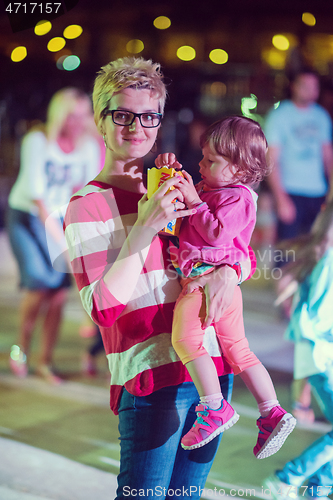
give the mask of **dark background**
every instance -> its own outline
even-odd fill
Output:
[[[101,66],[116,58],[130,55],[126,49],[126,41],[137,38],[144,42],[145,48],[139,55],[160,62],[168,84],[169,96],[163,128],[167,133],[161,148],[173,147],[182,157],[189,148],[189,134],[190,122],[210,123],[218,117],[228,114],[241,114],[241,98],[254,94],[257,98],[256,118],[262,119],[273,104],[287,95],[288,77],[303,64],[311,65],[320,73],[323,91],[321,98],[328,111],[332,114],[333,45],[333,0],[282,0],[278,2],[270,0],[208,0],[199,2],[146,0],[62,0],[64,14],[52,19],[52,29],[48,34],[38,37],[29,25],[29,15],[23,16],[16,23],[4,12],[9,0],[2,0],[0,15],[0,181],[9,185],[17,174],[19,142],[22,136],[35,120],[44,120],[48,101],[55,91],[65,86],[77,86],[91,94],[95,74]],[[290,48],[284,55],[285,61],[281,68],[269,65],[263,54],[272,49],[272,36],[277,33],[290,34],[294,41]],[[63,29],[70,24],[80,24],[84,29],[79,39],[67,40],[65,49],[57,53],[50,53],[46,47],[48,41],[55,36],[62,36]],[[56,60],[68,50],[80,58],[81,65],[74,71],[58,70]],[[184,62],[176,58],[176,47],[189,44],[195,47],[198,56],[192,61]],[[213,48],[222,48],[229,53],[229,61],[222,66],[210,62],[208,55]],[[11,51],[18,45],[26,46],[29,54],[23,61],[15,63],[10,60]],[[172,24],[168,30],[157,30],[152,22],[159,15],[169,16]],[[311,12],[317,19],[316,25],[311,28],[302,22],[302,12]],[[215,82],[223,86],[217,90],[210,85]]]

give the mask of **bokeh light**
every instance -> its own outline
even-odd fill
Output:
[[[59,57],[56,62],[56,65],[59,70],[64,70],[63,63],[67,56],[66,55],[62,55],[64,56]]]
[[[19,62],[23,60],[27,55],[27,51],[26,47],[22,46],[19,46],[14,49],[13,50],[11,54],[11,60],[14,62]]]
[[[128,41],[126,45],[126,49],[129,53],[133,54],[137,54],[141,52],[144,48],[144,44],[141,40],[137,39],[133,39],[129,41]]]
[[[254,94],[250,94],[250,97],[243,97],[241,100],[241,109],[243,116],[250,117],[251,113],[251,109],[252,110],[256,109],[257,105],[257,98]]]
[[[222,49],[214,49],[210,52],[209,57],[210,59],[213,63],[218,64],[225,64],[228,60],[228,53]]]
[[[46,34],[51,30],[52,26],[51,22],[44,20],[42,20],[37,23],[34,29],[34,33],[39,36],[42,36]]]
[[[302,19],[303,23],[309,26],[315,26],[316,22],[316,19],[314,15],[308,12],[306,12],[302,14]]]
[[[55,52],[59,51],[65,46],[66,42],[64,38],[60,37],[56,37],[54,38],[53,38],[48,42],[47,47],[50,52]]]
[[[58,69],[63,70],[63,62],[68,56],[72,55],[72,53],[69,49],[65,48],[59,52],[55,53],[54,54],[54,60],[56,61],[56,65]]]
[[[177,49],[177,57],[182,60],[184,61],[188,61],[193,60],[196,56],[196,52],[194,48],[190,46],[186,45],[184,46],[182,46]]]
[[[164,16],[160,16],[154,19],[153,24],[157,29],[163,30],[169,28],[171,25],[171,21],[168,17]]]
[[[227,87],[226,84],[220,81],[214,81],[216,82],[212,82],[210,86],[210,94],[216,96],[225,96],[227,91]]]
[[[82,34],[83,30],[81,26],[77,25],[68,25],[63,32],[63,36],[68,39],[74,39],[78,37]]]
[[[277,48],[279,50],[285,51],[289,49],[290,44],[288,39],[286,36],[279,34],[275,35],[274,35],[272,39],[272,43],[276,49]]]
[[[270,49],[266,49],[262,51],[262,59],[270,66],[275,69],[284,69],[286,62],[286,53],[287,52],[278,50],[273,47]]]
[[[62,62],[63,69],[67,71],[72,71],[78,68],[81,62],[78,56],[75,55],[71,55],[66,57],[65,58]]]

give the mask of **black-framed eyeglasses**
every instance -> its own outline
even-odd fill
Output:
[[[108,110],[108,109],[104,111],[104,116],[111,115],[113,123],[117,125],[124,126],[130,126],[138,116],[141,126],[145,128],[152,128],[156,127],[161,123],[162,115],[161,113],[148,113],[150,112],[142,113],[136,113],[128,111],[118,110]]]

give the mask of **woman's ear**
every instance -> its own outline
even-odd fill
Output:
[[[99,133],[103,136],[105,135],[105,130],[103,117],[102,119],[101,117],[97,125],[97,129]]]

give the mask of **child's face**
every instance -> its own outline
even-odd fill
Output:
[[[206,185],[211,188],[220,188],[231,184],[235,179],[235,173],[236,169],[234,165],[232,165],[230,159],[224,157],[219,154],[207,143],[202,150],[203,158],[199,164],[200,168],[199,172]]]

